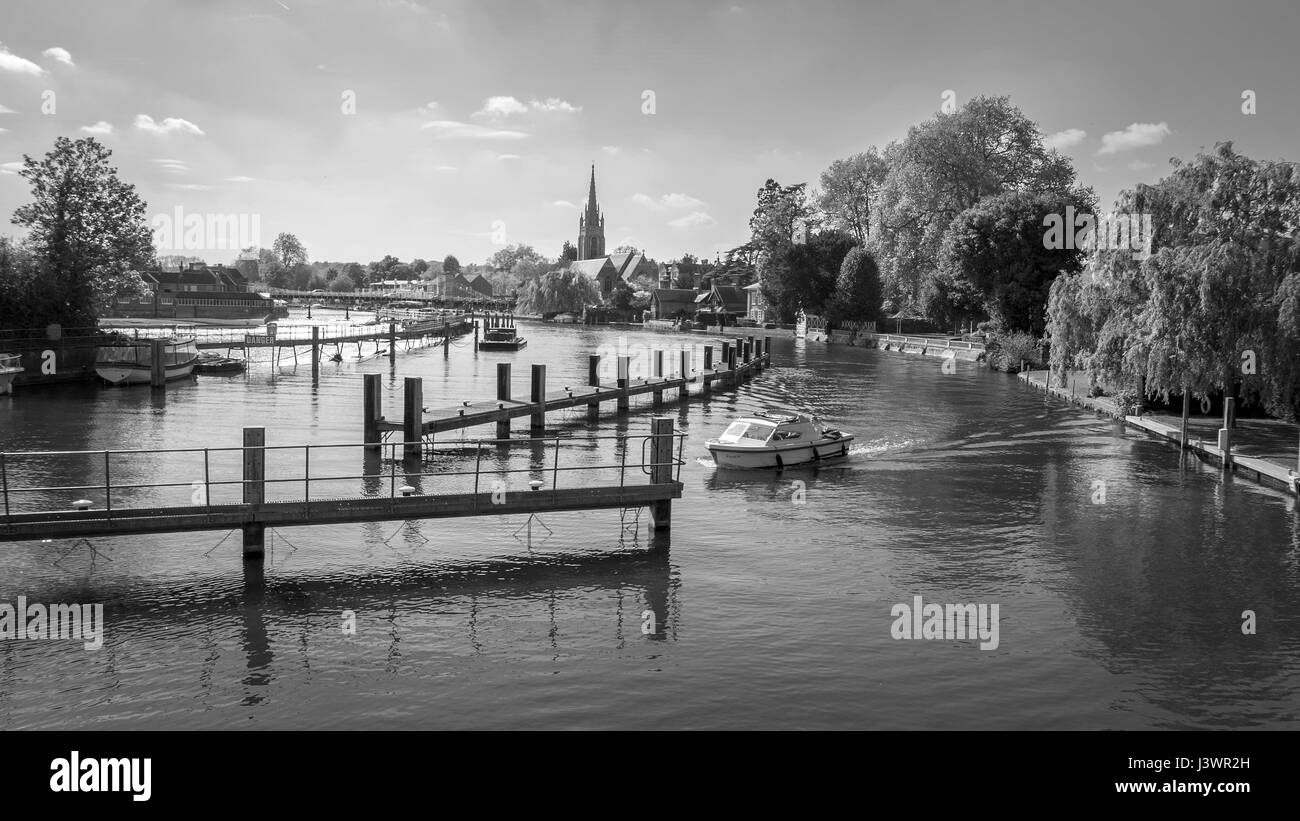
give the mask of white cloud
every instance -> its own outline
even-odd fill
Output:
[[[168,187],[181,190],[208,190],[212,188],[212,185],[200,184],[194,184],[168,183]]]
[[[255,181],[255,178],[247,176],[233,176],[225,178],[225,182],[240,183],[245,183]]]
[[[606,145],[601,147],[601,151],[607,154],[612,155],[616,155],[622,152],[618,146]]]
[[[577,208],[577,206],[572,202],[565,200],[556,200],[544,204],[554,207],[569,208]]]
[[[42,52],[43,56],[48,57],[70,67],[75,67],[75,64],[70,54],[67,50],[60,47],[51,47]]]
[[[441,172],[450,172],[459,170],[457,166],[444,165],[440,165],[434,170]]]
[[[474,116],[507,116],[512,114],[525,113],[529,109],[523,103],[511,96],[492,96],[487,99],[481,109]]]
[[[1172,133],[1166,122],[1156,124],[1146,123],[1132,123],[1125,130],[1106,133],[1101,139],[1102,145],[1097,154],[1105,155],[1159,144]]]
[[[663,195],[657,199],[643,193],[636,193],[631,198],[633,202],[656,211],[663,211],[671,209],[697,208],[704,205],[703,201],[689,195],[681,193],[671,193]]]
[[[1043,138],[1043,144],[1046,148],[1060,150],[1079,144],[1087,135],[1085,130],[1074,128],[1070,128],[1047,136]]]
[[[152,161],[165,171],[176,174],[184,174],[188,173],[190,169],[188,163],[184,160],[161,158],[157,158]]]
[[[438,120],[423,124],[421,128],[432,131],[435,139],[523,139],[529,136],[526,132],[506,129],[496,129],[474,124],[445,120]]]
[[[695,211],[687,215],[669,222],[669,225],[676,228],[689,228],[710,226],[716,224],[716,220],[706,213],[701,211]]]
[[[520,159],[520,155],[507,153],[497,155],[496,159],[501,161],[508,160],[516,160]]]
[[[1128,164],[1128,168],[1131,170],[1138,171],[1154,167],[1154,164],[1138,160]]]
[[[21,162],[10,162],[6,163],[0,164],[0,173],[7,174],[17,174],[22,169],[24,164]]]
[[[7,133],[8,133],[8,129],[2,128],[0,128],[0,134]]]
[[[0,114],[5,114],[16,113],[15,111],[0,103]]]
[[[36,64],[26,59],[13,54],[0,43],[0,70],[36,76],[43,75],[46,71]]]
[[[160,122],[155,121],[151,116],[144,114],[138,114],[135,120],[135,128],[159,135],[166,135],[174,133],[186,133],[196,135],[205,135],[203,131],[195,124],[182,118],[167,117]]]
[[[581,111],[581,107],[572,105],[566,101],[552,97],[541,101],[535,99],[529,102],[529,106],[535,110],[545,112],[574,113]]]
[[[114,127],[106,121],[99,121],[92,125],[79,127],[82,132],[92,135],[110,135],[114,132]]]

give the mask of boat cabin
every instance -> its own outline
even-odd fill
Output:
[[[741,417],[732,423],[718,438],[719,443],[758,446],[801,439],[815,441],[823,438],[826,431],[819,421],[805,414],[766,412],[761,412],[750,416]]]

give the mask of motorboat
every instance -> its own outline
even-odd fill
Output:
[[[246,363],[244,359],[226,357],[211,353],[201,354],[194,368],[194,373],[209,374],[225,374],[240,373],[244,371]]]
[[[23,371],[20,355],[0,353],[0,395],[11,393],[13,380]]]
[[[518,336],[515,327],[503,327],[487,329],[479,343],[479,350],[518,350],[526,346],[527,342],[526,338]]]
[[[720,436],[705,443],[718,467],[735,469],[780,468],[846,456],[854,436],[826,426],[812,415],[786,411],[769,411],[736,418]]]
[[[103,379],[113,385],[134,384],[147,384],[151,382],[153,340],[142,339],[97,346],[95,371]],[[162,350],[165,379],[170,381],[191,375],[199,359],[199,353],[193,337],[179,338],[164,338]]]

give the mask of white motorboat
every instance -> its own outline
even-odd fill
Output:
[[[21,356],[14,354],[8,354],[0,353],[0,396],[12,392],[12,382],[24,369],[21,363]]]
[[[785,467],[847,456],[853,435],[828,427],[811,415],[782,411],[746,415],[733,421],[722,435],[705,443],[718,467],[744,469]]]
[[[152,340],[143,339],[115,344],[98,346],[95,367],[97,375],[113,385],[132,384],[147,384],[151,381],[152,363]],[[166,381],[190,376],[199,360],[199,353],[193,337],[163,339],[163,362]]]

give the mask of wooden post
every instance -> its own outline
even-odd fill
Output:
[[[764,337],[764,344],[763,349],[766,361],[765,364],[770,366],[771,358],[771,337],[769,336]]]
[[[404,459],[421,459],[422,437],[423,432],[422,425],[423,404],[422,393],[422,378],[416,377],[406,377],[404,381],[404,419],[403,423],[404,443]]]
[[[712,389],[712,383],[708,377],[714,366],[713,355],[713,346],[709,345],[705,345],[703,349],[703,364],[701,374],[702,385],[701,390],[703,394],[707,395],[711,393]]]
[[[753,336],[746,336],[744,346],[744,361],[748,364],[751,360],[754,352],[755,340]]]
[[[260,506],[265,502],[265,429],[260,427],[245,427],[243,431],[243,499],[244,504]],[[264,555],[264,524],[259,521],[248,521],[242,525],[243,537],[243,556],[245,560],[260,561]]]
[[[473,324],[474,342],[474,350],[476,353],[479,349],[479,329],[478,322],[474,320]]]
[[[1231,447],[1232,443],[1232,430],[1230,424],[1233,413],[1233,404],[1234,400],[1232,396],[1224,395],[1223,427],[1218,432],[1218,446],[1222,452],[1221,465],[1225,470],[1232,465]]]
[[[737,349],[733,346],[727,345],[725,351],[727,359],[727,366],[729,371],[728,384],[732,387],[738,386],[738,380],[736,372],[737,360]]]
[[[546,364],[533,364],[531,370],[531,400],[534,406],[530,422],[530,429],[533,436],[542,436],[545,432],[546,378]]]
[[[388,353],[390,360],[394,360],[396,352],[396,323],[390,321],[389,326],[389,336],[388,334],[389,348]]]
[[[498,363],[497,370],[497,396],[498,402],[508,402],[511,398],[511,363]],[[508,439],[510,435],[510,424],[509,419],[501,419],[496,423],[497,439]]]
[[[679,400],[685,401],[689,396],[688,384],[687,381],[690,377],[691,350],[684,348],[680,352],[680,377],[682,381],[678,396]]]
[[[703,370],[707,371],[712,369],[713,365],[713,346],[707,344],[703,349],[704,354],[703,365]]]
[[[652,360],[653,378],[662,380],[663,374],[663,350],[654,350]],[[653,407],[661,407],[663,399],[663,390],[655,390],[652,394],[652,403]]]
[[[443,332],[443,337],[444,359],[449,358],[449,354],[451,338],[451,328],[450,323],[444,321]]]
[[[656,417],[651,420],[652,445],[650,449],[652,463],[650,467],[651,482],[655,484],[664,484],[674,482],[674,445],[675,439],[673,435],[674,423],[672,417]],[[669,529],[671,522],[671,500],[664,500],[651,503],[652,529],[657,530]]]
[[[596,354],[589,355],[588,372],[588,387],[599,387],[599,370],[600,356]],[[589,422],[594,422],[598,421],[600,408],[599,402],[590,402],[587,406],[587,418]]]
[[[382,398],[381,389],[381,374],[365,374],[363,378],[363,436],[364,450],[371,451],[379,451],[381,439],[377,423],[382,419],[381,406]]]
[[[618,373],[617,384],[620,390],[626,391],[630,383],[629,377],[630,361],[630,357],[626,356],[619,356],[617,360],[618,366],[617,375]],[[624,392],[617,398],[617,411],[620,413],[626,413],[629,409],[629,396]]]
[[[312,326],[311,358],[312,378],[313,382],[317,381],[319,377],[320,351],[319,344],[319,326]]]
[[[165,361],[165,342],[161,339],[153,339],[150,346],[151,350],[151,386],[155,389],[165,389],[166,384]]]
[[[1190,393],[1188,387],[1184,384],[1183,393],[1180,439],[1180,450],[1186,450],[1188,445],[1188,434],[1190,407]]]

